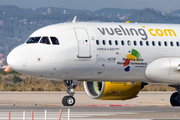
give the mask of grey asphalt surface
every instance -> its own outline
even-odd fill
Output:
[[[151,106],[155,105],[162,106],[170,106],[170,102],[169,101],[170,97],[173,92],[140,92],[136,98],[128,100],[123,101],[119,100],[100,100],[92,99],[84,92],[76,92],[75,96],[74,96],[76,100],[75,106],[92,105],[111,105],[109,104],[116,105],[121,105],[125,104],[143,106],[149,105]],[[34,104],[38,104],[42,106],[62,106],[62,105],[61,101],[63,97],[67,95],[65,92],[0,92],[0,106],[2,105],[6,105],[13,104],[27,106],[33,106]]]
[[[67,112],[69,108],[71,112],[71,120],[91,120],[89,119],[98,120],[114,120],[133,119],[131,120],[140,119],[147,119],[145,120],[154,119],[152,120],[159,119],[180,119],[180,107],[171,107],[169,100],[170,95],[174,92],[140,92],[139,97],[130,100],[124,101],[110,101],[94,100],[88,97],[85,92],[76,92],[75,96],[76,100],[75,106],[71,107],[66,107],[62,106],[61,102],[61,98],[66,95],[65,92],[0,92],[0,120],[3,120],[3,115],[7,115],[8,112],[12,112],[15,119],[17,114],[21,114],[25,110],[27,114],[34,110],[35,115],[36,113],[41,113],[41,115],[36,115],[38,117],[43,118],[45,109],[49,112],[49,118],[54,112],[53,118],[55,115],[58,120],[58,115],[61,108],[62,110],[62,119],[67,119]],[[34,105],[37,104],[37,106]]]

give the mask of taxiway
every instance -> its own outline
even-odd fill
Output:
[[[15,119],[22,118],[22,112],[26,110],[26,115],[27,119],[31,119],[30,112],[34,110],[35,117],[38,119],[44,119],[44,111],[47,110],[48,114],[48,120],[58,120],[59,112],[62,108],[62,119],[67,119],[67,112],[70,108],[70,120],[109,120],[111,119],[116,120],[133,119],[131,120],[141,119],[145,120],[153,119],[151,120],[160,119],[180,119],[180,107],[171,107],[169,102],[169,98],[172,92],[140,92],[137,98],[125,101],[110,101],[94,100],[88,97],[85,92],[76,92],[75,96],[76,100],[75,106],[71,107],[63,107],[61,103],[61,99],[65,94],[66,96],[65,92],[0,92],[0,120],[5,120],[7,118],[8,112],[11,112],[12,120]]]

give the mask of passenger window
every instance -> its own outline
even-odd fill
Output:
[[[165,40],[164,45],[167,46],[167,42]]]
[[[118,41],[116,39],[115,44],[118,45]]]
[[[105,40],[102,41],[103,45],[107,44],[106,43]]]
[[[141,47],[143,44],[143,42],[141,40],[140,43]]]
[[[170,42],[171,46],[173,46],[173,42],[172,41]]]
[[[137,44],[135,40],[134,43],[135,47]]]
[[[30,37],[27,41],[26,43],[28,44],[31,43],[38,43],[38,41],[39,41],[41,37]]]
[[[158,45],[161,46],[161,42],[159,41],[158,40]]]
[[[96,40],[96,44],[99,45],[99,40]]]
[[[50,37],[51,39],[52,44],[55,45],[59,45],[59,42],[57,38],[55,37]]]
[[[155,46],[155,42],[153,41],[152,40],[152,45]]]
[[[121,44],[124,45],[124,41],[122,39]]]
[[[179,42],[177,40],[176,45],[179,46]]]
[[[40,42],[41,43],[46,44],[50,44],[48,37],[43,37]]]
[[[128,40],[127,43],[130,47],[131,43],[130,40],[129,42]]]
[[[146,40],[146,45],[149,46],[149,42],[147,41]]]
[[[112,41],[110,39],[109,41],[109,45],[112,45]]]

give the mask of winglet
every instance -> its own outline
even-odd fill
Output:
[[[72,23],[76,23],[76,20],[77,16],[75,16],[72,22]]]
[[[8,64],[7,66],[4,70],[5,72],[9,72],[10,70],[10,66]]]

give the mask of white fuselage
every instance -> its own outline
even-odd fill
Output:
[[[123,81],[146,82],[159,82],[146,79],[145,73],[147,66],[154,60],[163,57],[179,57],[180,46],[178,46],[180,39],[179,25],[159,24],[119,23],[84,23],[80,22],[78,23],[70,23],[58,24],[45,27],[38,30],[33,33],[30,37],[48,37],[50,40],[50,37],[56,37],[59,41],[59,45],[53,45],[52,42],[49,44],[43,44],[39,42],[30,44],[25,43],[15,48],[8,56],[8,63],[12,69],[13,69],[24,74],[45,78],[62,80],[103,81]],[[161,83],[170,83],[174,84],[180,81],[169,81],[165,80]],[[132,55],[128,55],[133,51],[137,52]],[[127,64],[123,64],[126,60],[130,62]],[[163,42],[167,42],[167,47],[165,43]]]

